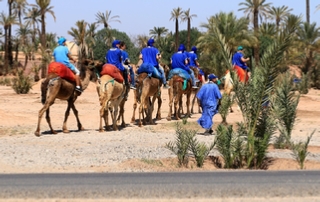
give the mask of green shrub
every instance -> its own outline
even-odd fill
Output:
[[[197,163],[197,167],[202,167],[206,158],[207,158],[210,152],[214,147],[215,146],[215,142],[208,147],[205,143],[200,143],[194,136],[190,141],[189,149],[192,153]]]
[[[32,88],[32,79],[31,79],[27,76],[24,75],[24,73],[23,69],[18,69],[18,74],[16,78],[12,79],[12,87],[17,94],[27,94]]]
[[[178,162],[179,166],[183,166],[187,167],[188,166],[189,158],[190,155],[188,151],[189,151],[189,147],[191,139],[195,136],[196,132],[195,130],[190,130],[184,129],[180,123],[176,123],[176,140],[173,142],[170,141],[170,142],[166,144],[166,148],[172,151],[178,158]]]
[[[227,124],[227,121],[226,120],[229,113],[229,110],[232,104],[233,104],[233,100],[230,95],[228,95],[225,93],[224,93],[221,100],[221,104],[219,108],[219,114],[220,114],[222,118],[222,122],[223,124]]]
[[[293,154],[292,154],[295,159],[298,163],[300,167],[300,169],[304,169],[304,163],[309,153],[308,150],[308,146],[312,137],[315,132],[315,130],[311,133],[310,137],[309,135],[306,142],[301,142],[301,141],[295,144],[296,143],[292,143],[292,150]]]
[[[294,125],[296,118],[297,108],[299,101],[300,95],[296,96],[292,82],[292,77],[288,71],[285,75],[281,76],[281,83],[279,83],[275,90],[273,102],[273,111],[276,118],[278,122],[277,126],[281,134],[276,139],[274,143],[274,147],[280,149],[289,148],[291,144],[291,135]]]
[[[11,83],[11,79],[9,78],[3,77],[5,78],[1,78],[0,81],[0,85],[7,86],[11,86],[12,84]]]

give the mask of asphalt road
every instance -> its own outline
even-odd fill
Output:
[[[232,197],[241,198],[262,197],[266,198],[277,197],[320,197],[320,171],[279,171],[275,172],[269,171],[224,171],[220,172],[197,172],[167,173],[98,173],[91,174],[89,173],[83,174],[4,174],[0,175],[0,199],[11,198],[82,198],[86,199],[93,198],[172,198],[225,198]]]

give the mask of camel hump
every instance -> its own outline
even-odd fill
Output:
[[[103,75],[108,75],[116,80],[117,82],[122,83],[124,82],[124,80],[123,76],[121,72],[115,65],[109,64],[104,64],[102,68],[102,70],[100,74]]]

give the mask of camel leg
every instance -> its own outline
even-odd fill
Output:
[[[158,108],[156,118],[157,120],[161,120],[161,108],[162,102],[161,95],[158,95],[157,100],[158,98]]]
[[[143,103],[140,103],[139,110],[139,115],[138,126],[141,127],[142,125],[141,119],[141,115],[144,116],[143,113],[143,109],[144,111],[143,107]]]
[[[146,97],[145,102],[146,103],[148,104],[144,104],[143,107],[143,111],[148,113],[149,105],[150,107],[150,102],[146,100],[148,99]],[[146,125],[146,120],[149,115],[150,117],[150,114],[146,114],[145,118],[143,113],[142,115],[143,117],[142,123],[143,121],[143,125]]]
[[[187,109],[187,113],[185,117],[189,117],[187,118],[191,117],[190,108],[190,101],[191,93],[190,93],[188,94],[187,95],[187,99],[186,103]]]
[[[198,112],[199,113],[201,114],[202,112],[200,101],[197,97]]]
[[[135,114],[137,107],[137,97],[136,99],[137,90],[134,90],[134,99],[133,110],[133,114],[131,119],[131,123],[134,123],[135,121]]]
[[[149,123],[151,124],[155,124],[155,123],[152,118],[152,116],[154,108],[154,104],[157,97],[155,96],[153,96],[151,103],[149,107]]]
[[[122,122],[121,124],[121,127],[125,127],[126,125],[124,118],[124,106],[126,101],[127,100],[123,99],[119,106],[120,109],[117,121],[118,122],[120,121],[120,117]]]
[[[71,103],[71,108],[76,118],[77,122],[77,126],[79,131],[84,130],[84,129],[80,121],[79,116],[78,110],[76,108],[74,104],[74,102]]]
[[[191,107],[191,112],[193,115],[194,111],[193,109],[196,99],[196,91],[192,100]]]
[[[38,122],[36,130],[34,134],[39,137],[40,135],[40,125],[42,117],[45,111],[47,111],[49,109],[50,105],[47,101],[42,108],[43,109],[40,109],[38,116]]]
[[[113,123],[113,129],[114,131],[118,131],[117,120],[116,121],[119,109],[119,102],[121,100],[119,100],[117,101],[116,102],[116,103],[114,107]]]
[[[171,121],[172,119],[171,118],[172,114],[172,110],[173,96],[173,89],[171,88],[167,91],[169,91],[169,111],[167,117],[166,116],[167,121]]]
[[[99,113],[100,111],[100,121],[99,128],[99,132],[103,132],[104,131],[102,125],[102,120],[104,116],[105,112],[104,106],[101,107]]]
[[[64,133],[69,133],[69,130],[67,128],[67,120],[70,113],[70,110],[71,106],[69,105],[71,105],[70,101],[68,101],[68,105],[66,111],[65,110],[65,115],[62,129]]]
[[[51,124],[50,113],[50,106],[46,111],[46,120],[48,124],[52,134],[56,134],[58,133],[54,130],[53,129]]]
[[[183,95],[177,94],[175,98],[174,103],[175,116],[176,120],[180,120],[181,118],[180,109],[181,111],[181,103],[180,105],[181,101],[181,96]]]

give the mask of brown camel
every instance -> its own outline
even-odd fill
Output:
[[[49,115],[50,111],[50,107],[54,102],[56,98],[67,101],[68,105],[65,114],[62,130],[65,133],[69,133],[69,130],[67,128],[67,121],[71,108],[75,115],[77,122],[78,130],[82,130],[84,129],[80,121],[78,116],[78,112],[74,104],[75,101],[79,95],[79,93],[75,91],[75,82],[70,82],[66,80],[61,78],[55,74],[49,74],[46,79],[42,82],[41,89],[41,94],[43,106],[39,112],[38,118],[38,122],[37,127],[35,133],[36,136],[40,136],[40,123],[44,112],[46,112],[46,119],[49,126],[52,134],[58,134],[52,127],[50,117]],[[91,81],[96,82],[96,76],[94,71],[95,67],[95,62],[87,60],[83,60],[81,64],[80,73],[82,89],[85,90]]]
[[[194,112],[193,108],[195,104],[195,101],[197,101],[198,113],[202,113],[202,112],[199,99],[198,100],[196,96],[198,92],[202,86],[205,81],[199,81],[197,84],[198,89],[197,89],[194,91],[192,92],[194,92],[191,104],[191,111],[192,115]],[[199,77],[195,75],[195,78]]]
[[[151,77],[150,76],[149,78],[147,73],[143,73],[139,74],[136,81],[135,100],[133,114],[131,123],[135,121],[135,112],[137,105],[138,104],[135,104],[140,102],[139,109],[139,119],[138,124],[140,128],[142,125],[142,121],[145,126],[147,119],[150,124],[154,124],[153,120],[152,119],[152,114],[154,106],[155,99],[159,97],[161,93],[161,86],[160,88],[161,83],[159,79]],[[158,99],[158,108],[160,108],[161,104],[161,99]],[[141,122],[141,114],[143,118]],[[145,114],[146,112],[146,118],[145,116],[144,118]],[[152,100],[149,99],[152,97]]]
[[[102,125],[102,119],[104,119],[105,125],[107,130],[109,130],[108,118],[108,114],[110,110],[113,127],[113,130],[118,130],[117,121],[116,121],[119,109],[120,104],[124,98],[125,90],[126,89],[125,85],[116,81],[115,79],[108,75],[104,75],[100,78],[99,97],[101,107],[100,112],[100,122],[99,131],[102,132],[104,131]]]
[[[190,117],[191,113],[190,112],[190,100],[191,94],[193,89],[192,88],[191,77],[187,82],[187,86],[185,90],[183,90],[183,85],[184,79],[178,75],[174,75],[170,80],[169,82],[169,86],[172,87],[168,90],[169,94],[169,111],[168,115],[166,119],[171,122],[172,110],[172,105],[174,101],[174,115],[176,119],[177,120],[181,119],[181,112],[183,113],[182,99],[182,95],[186,94],[186,99],[187,112],[186,117]],[[194,67],[194,72],[196,79],[198,75],[198,70]]]

